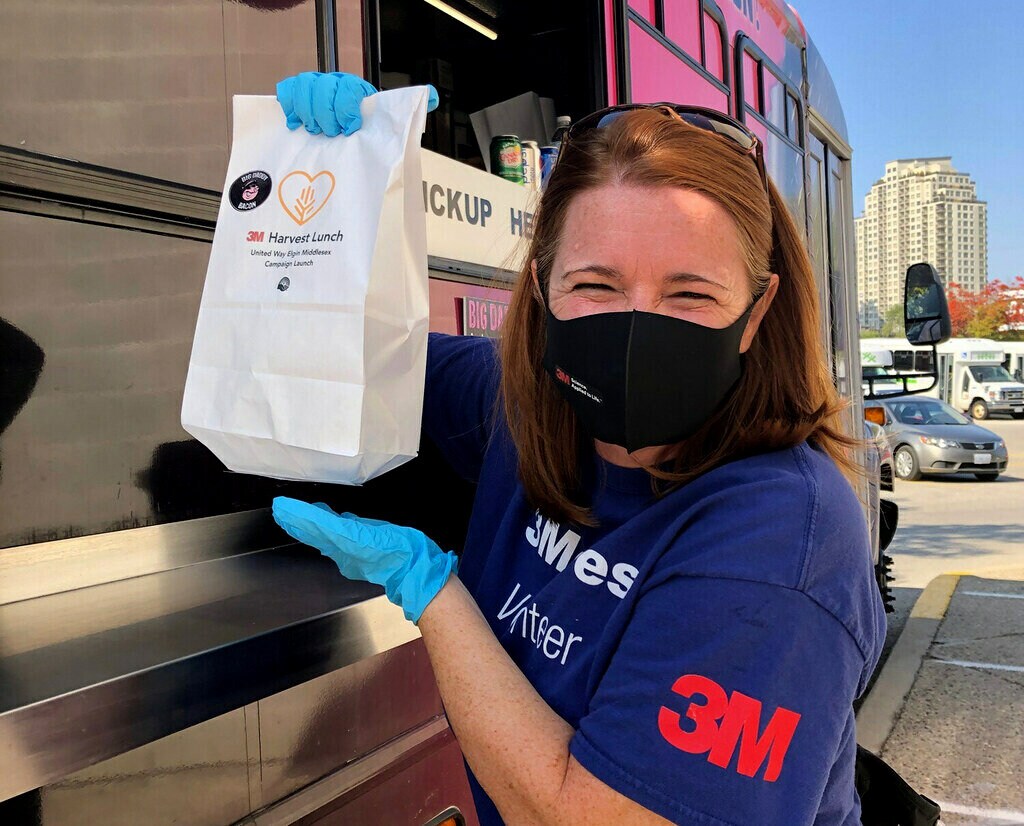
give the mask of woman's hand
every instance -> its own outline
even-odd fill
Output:
[[[408,619],[419,622],[445,708],[467,761],[507,822],[543,825],[609,822],[653,826],[667,822],[595,778],[568,753],[573,729],[551,709],[500,645],[474,601],[454,574],[457,560],[417,530],[334,512],[328,506],[278,496],[273,503],[274,520],[292,537],[321,551],[336,563],[344,576],[383,585],[389,599],[402,607]]]
[[[335,562],[342,574],[350,579],[367,581],[383,586],[389,600],[402,608],[407,618],[416,623],[427,606],[443,587],[457,567],[457,558],[453,552],[445,552],[420,531],[376,520],[364,519],[348,513],[338,514],[323,503],[312,504],[284,497],[276,497],[272,509],[274,520],[292,537],[315,548]]]
[[[310,134],[324,134],[332,138],[341,134],[349,136],[362,126],[360,106],[362,99],[376,93],[376,88],[356,75],[341,73],[304,72],[284,79],[276,85],[277,98],[284,112],[288,128],[293,130],[303,125]],[[429,86],[428,113],[438,106],[438,95],[434,87]]]

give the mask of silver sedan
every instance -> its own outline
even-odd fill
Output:
[[[902,396],[864,403],[866,408],[882,408],[885,417],[884,430],[894,453],[894,470],[899,478],[911,481],[916,480],[927,474],[973,473],[978,480],[994,481],[1008,466],[1008,453],[1004,442],[997,434],[976,424],[940,400],[922,396]]]

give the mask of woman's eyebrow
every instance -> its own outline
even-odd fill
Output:
[[[677,273],[667,277],[665,280],[670,283],[702,283],[717,287],[726,291],[730,291],[728,287],[719,282],[700,275],[689,273]]]
[[[616,279],[622,279],[622,273],[614,267],[600,264],[590,264],[568,270],[563,274],[562,279],[581,273],[590,273]],[[717,281],[697,274],[682,272],[667,276],[665,281],[672,284],[685,283],[702,283],[717,287],[728,292],[729,288]]]
[[[579,273],[591,273],[617,279],[622,277],[621,273],[613,267],[599,264],[590,264],[568,270],[562,276],[563,279]]]

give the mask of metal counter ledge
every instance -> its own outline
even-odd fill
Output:
[[[419,632],[382,595],[378,587],[343,579],[332,562],[307,547],[285,544],[268,511],[257,511],[0,550],[0,800],[50,783],[72,772],[417,638]]]

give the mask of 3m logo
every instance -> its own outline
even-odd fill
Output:
[[[735,691],[728,697],[719,684],[704,676],[688,674],[677,679],[672,688],[673,693],[685,698],[702,697],[704,702],[690,701],[684,716],[693,723],[682,726],[683,715],[665,706],[659,708],[658,728],[665,740],[677,749],[692,754],[708,754],[707,762],[722,768],[728,768],[738,747],[739,751],[736,772],[753,778],[768,758],[763,779],[768,782],[777,781],[783,766],[783,762],[801,715],[781,707],[774,712],[762,733],[760,727],[762,704],[757,700]]]
[[[246,242],[260,242],[264,241],[265,235],[265,231],[249,231],[246,237]]]
[[[285,176],[278,186],[278,198],[285,211],[296,224],[303,225],[313,218],[326,204],[335,189],[335,179],[332,173],[324,170],[313,175],[301,170],[296,170]]]
[[[560,368],[556,366],[555,372],[556,378],[560,381],[566,384],[570,384],[571,382],[570,377]]]

